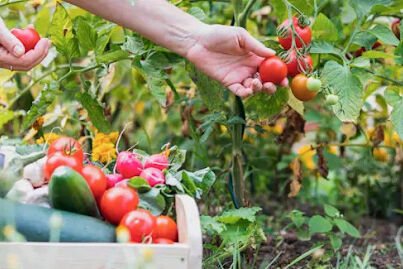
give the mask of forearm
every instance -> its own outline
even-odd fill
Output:
[[[78,6],[106,19],[114,22],[127,28],[137,32],[156,43],[173,51],[185,57],[188,50],[196,41],[197,37],[194,35],[195,29],[203,28],[205,25],[194,17],[181,10],[165,0],[135,0],[133,5],[129,0],[65,0],[65,1]]]

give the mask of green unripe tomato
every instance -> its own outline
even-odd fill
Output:
[[[338,96],[333,94],[330,94],[326,96],[326,104],[330,105],[334,105],[338,103],[339,99],[339,97]]]
[[[309,77],[307,81],[307,87],[310,91],[314,91],[316,92],[320,90],[322,86],[322,82],[320,80],[313,77]]]

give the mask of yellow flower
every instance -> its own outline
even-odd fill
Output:
[[[113,143],[103,143],[93,148],[92,156],[92,160],[95,161],[99,161],[103,163],[107,163],[111,161],[117,157],[115,147]]]
[[[339,154],[338,147],[336,146],[331,146],[328,148],[328,152],[332,154],[337,155]]]
[[[110,143],[115,144],[117,141],[119,134],[118,132],[113,132],[109,134],[106,134],[98,132],[95,134],[95,138],[93,140],[93,146],[94,148],[106,143]]]
[[[45,135],[44,133],[44,138],[42,138],[42,137],[36,140],[36,143],[39,144],[45,144],[43,143],[51,144],[56,140],[61,137],[61,135],[54,133],[46,133]]]
[[[379,162],[387,162],[388,160],[388,155],[385,149],[377,148],[376,147],[373,151],[373,155],[376,161],[377,160]]]
[[[144,111],[145,107],[145,103],[142,101],[138,101],[135,105],[135,110],[137,115],[142,115]]]
[[[298,150],[298,154],[300,159],[303,163],[308,169],[314,169],[316,166],[313,160],[313,158],[315,154],[315,150],[312,149],[310,145],[304,145],[306,146],[303,146]]]
[[[385,133],[384,141],[386,146],[396,146],[396,144],[402,144],[402,141],[399,136],[396,132],[392,132],[394,133],[392,134]]]

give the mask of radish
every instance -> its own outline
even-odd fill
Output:
[[[122,178],[131,178],[135,176],[139,176],[143,169],[143,166],[140,160],[136,158],[136,155],[127,151],[119,152],[116,163],[116,168],[119,173],[124,177]]]
[[[167,169],[169,164],[168,161],[167,157],[163,154],[154,154],[148,157],[147,158],[145,162],[144,167],[146,169],[151,167],[156,168],[162,171],[162,170]]]
[[[116,183],[114,187],[126,187],[128,186],[127,182],[128,184],[129,179],[124,179]]]
[[[118,174],[108,174],[110,175],[106,175],[107,183],[107,189],[114,187],[115,185],[116,184],[124,179],[122,175]]]
[[[147,180],[151,187],[152,187],[158,184],[165,184],[165,176],[162,171],[156,168],[152,167],[145,169],[141,172],[140,177],[141,177]]]

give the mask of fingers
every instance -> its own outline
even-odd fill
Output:
[[[257,78],[248,78],[242,83],[245,88],[249,88],[252,89],[253,93],[257,93],[262,91],[263,86],[261,81]]]
[[[252,88],[246,87],[245,87],[239,83],[235,83],[237,84],[233,84],[228,87],[229,90],[236,95],[243,98],[253,94],[253,92]]]
[[[268,82],[263,84],[263,92],[267,94],[273,94],[275,93],[277,89],[276,85],[272,84],[274,83]]]
[[[267,57],[275,55],[275,51],[271,49],[266,47],[260,42],[249,34],[245,29],[241,28],[239,28],[240,36],[240,46],[246,50],[251,52],[261,57]]]
[[[25,49],[23,45],[7,28],[3,21],[4,20],[0,20],[0,45],[1,45],[8,50],[7,51],[11,53],[11,54],[16,57],[20,57],[25,54]]]
[[[287,77],[282,80],[284,81],[281,81],[280,86],[285,87],[287,87],[289,83],[289,81]]]

